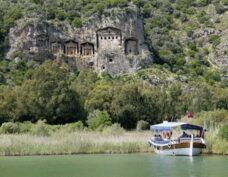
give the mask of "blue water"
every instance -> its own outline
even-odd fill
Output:
[[[84,155],[62,156],[41,156],[19,157],[0,157],[0,177],[228,177],[228,156],[207,156],[187,157],[163,156],[152,154],[109,155],[105,154],[106,155]]]

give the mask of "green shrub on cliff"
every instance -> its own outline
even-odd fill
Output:
[[[213,45],[215,48],[218,44],[219,46],[220,41],[220,37],[217,35],[213,35],[209,37],[209,42],[213,44]]]
[[[221,0],[222,4],[227,5],[228,5],[228,0]]]

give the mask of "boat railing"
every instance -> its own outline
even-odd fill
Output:
[[[180,143],[190,142],[191,140],[191,136],[189,137],[172,137],[168,139],[164,138],[163,139],[160,135],[159,138],[157,135],[156,137],[152,137],[151,140],[152,141],[157,144],[165,144],[169,143],[173,144]],[[205,144],[205,142],[203,138],[199,137],[194,137],[193,135],[193,142],[197,143],[201,143]]]
[[[199,137],[200,138],[196,137],[193,137],[193,142],[202,143],[204,143],[204,140],[203,139]],[[182,143],[183,142],[190,142],[191,141],[191,137],[183,137],[185,138],[180,138],[180,140],[178,140]]]

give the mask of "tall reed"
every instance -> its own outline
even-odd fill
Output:
[[[148,131],[142,132],[135,132],[137,131],[129,132],[124,132],[118,135],[110,133],[101,132],[83,131],[77,131],[70,133],[60,131],[55,133],[50,136],[39,136],[28,134],[7,134],[0,135],[0,155],[44,155],[67,154],[71,154],[94,153],[124,153],[147,152],[151,152],[152,150],[147,143],[150,136],[150,134]]]
[[[203,150],[204,153],[215,154],[224,154],[228,155],[228,141],[225,139],[221,138],[221,136],[219,136],[219,132],[222,126],[223,126],[226,124],[228,124],[228,111],[226,110],[215,110],[213,111],[203,111],[195,115],[194,118],[190,119],[184,118],[183,117],[181,121],[203,126],[207,130],[205,136],[206,134],[205,139],[207,147],[207,148]]]

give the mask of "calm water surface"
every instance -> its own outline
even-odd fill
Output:
[[[188,157],[161,156],[153,154],[133,154],[129,155],[84,155],[62,156],[42,156],[20,157],[0,157],[0,177],[228,177],[228,156],[201,156],[192,158]]]

